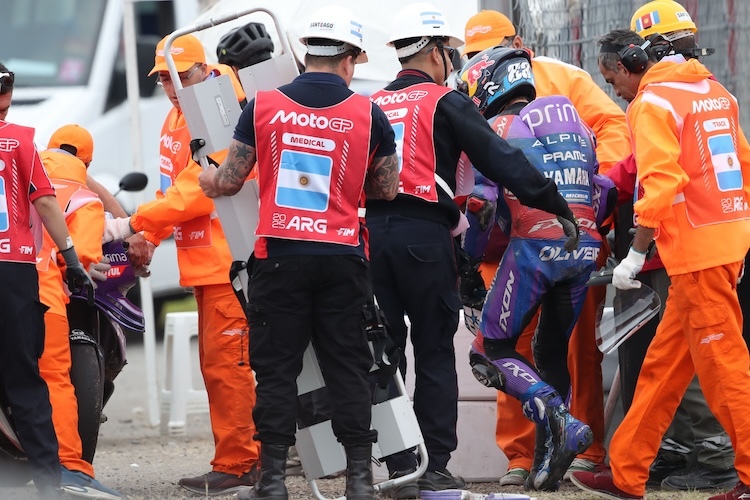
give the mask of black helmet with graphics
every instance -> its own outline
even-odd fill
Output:
[[[474,102],[481,113],[487,118],[494,116],[503,108],[512,97],[523,95],[532,101],[536,96],[536,92],[533,75],[531,69],[531,57],[529,52],[523,49],[507,48],[498,46],[480,52],[470,59],[463,67],[460,73],[457,88],[468,95]]]

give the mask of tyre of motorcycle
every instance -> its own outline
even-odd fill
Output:
[[[104,392],[104,359],[98,344],[99,334],[99,314],[97,310],[89,306],[84,301],[72,300],[68,305],[68,315],[70,326],[71,368],[70,375],[78,403],[78,426],[82,444],[82,458],[92,464],[94,458],[102,416]]]
[[[76,333],[77,339],[71,338],[71,357],[72,361],[70,374],[78,403],[78,424],[82,445],[82,458],[88,462],[93,464],[102,417],[104,390],[104,364],[103,357],[97,344],[80,337],[86,333],[79,330],[72,330],[71,337]]]

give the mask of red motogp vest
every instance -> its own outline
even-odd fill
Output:
[[[259,222],[256,231],[257,236],[295,240],[313,241],[358,246],[361,220],[359,208],[364,206],[364,181],[370,161],[371,104],[366,97],[355,94],[338,104],[324,108],[311,108],[298,104],[278,90],[257,93],[255,100],[255,125],[258,177],[260,196]]]
[[[37,250],[30,226],[30,210],[29,193],[34,168],[43,168],[33,142],[34,130],[30,128],[0,123],[0,262],[11,262],[35,263]]]
[[[439,100],[452,89],[432,83],[421,83],[394,91],[381,90],[371,95],[371,100],[383,110],[388,118],[394,131],[399,163],[399,193],[414,196],[429,202],[437,202],[438,198],[436,180],[435,182],[436,160],[434,138],[434,114]]]
[[[191,136],[183,114],[173,108],[164,123],[162,129],[160,139],[160,189],[163,194],[173,184],[175,179],[179,174],[192,160],[190,149]],[[210,215],[204,215],[174,225],[174,238],[177,248],[191,248],[210,247],[212,243],[212,232]]]

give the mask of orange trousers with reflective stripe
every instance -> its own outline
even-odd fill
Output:
[[[580,315],[569,340],[568,367],[570,372],[572,389],[571,400],[571,414],[591,427],[594,435],[594,442],[590,448],[578,457],[590,460],[595,463],[603,463],[606,455],[604,444],[604,410],[601,363],[603,355],[596,346],[595,337],[595,321],[597,308],[604,299],[605,287],[590,287]],[[522,414],[520,401],[498,390],[497,401],[496,443],[509,460],[508,469],[519,468],[530,470],[533,460],[535,437],[535,425]],[[535,316],[519,338],[516,347],[517,352],[533,363],[532,341],[538,320],[539,311]],[[497,269],[497,264],[482,264],[480,269],[486,283],[490,283]]]
[[[61,464],[70,470],[82,472],[94,478],[94,470],[91,464],[82,459],[82,445],[78,429],[78,406],[74,388],[70,379],[71,357],[69,338],[69,325],[67,317],[62,315],[46,312],[44,317],[45,323],[45,334],[44,351],[39,361],[39,369],[42,377],[48,385],[52,410],[52,419],[59,446],[59,457]]]
[[[214,471],[240,476],[250,470],[260,456],[260,443],[252,439],[256,432],[251,413],[255,403],[255,381],[250,365],[248,343],[248,328],[246,318],[230,284],[195,286],[195,293],[199,316],[199,354],[201,370],[208,395],[211,425],[215,444],[215,454],[211,463]]]
[[[689,384],[696,373],[709,407],[730,438],[735,451],[735,467],[743,484],[750,485],[750,358],[742,333],[742,314],[737,296],[736,283],[741,261],[696,272],[671,276],[671,284],[663,316],[646,354],[637,383],[632,406],[613,436],[610,447],[610,460],[615,484],[622,490],[635,495],[644,495],[650,465],[656,456],[662,439]]]

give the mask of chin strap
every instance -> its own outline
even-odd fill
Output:
[[[447,59],[445,53],[444,46],[441,40],[436,41],[436,46],[440,53],[443,61],[444,77],[440,83],[444,85],[447,80],[449,76],[447,65]]]

